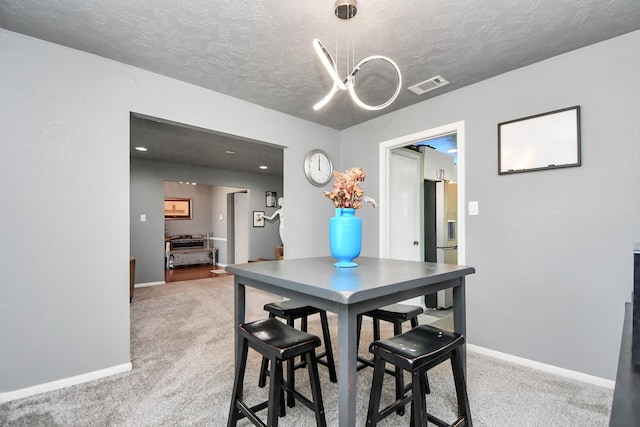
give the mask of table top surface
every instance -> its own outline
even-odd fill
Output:
[[[307,294],[345,304],[353,303],[413,288],[460,278],[469,274],[475,273],[475,269],[469,266],[363,257],[356,258],[358,266],[353,268],[337,268],[333,266],[336,260],[331,257],[321,257],[287,260],[282,260],[230,265],[225,270],[241,278],[253,280],[286,289],[295,290]]]

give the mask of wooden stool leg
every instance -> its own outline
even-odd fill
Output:
[[[269,426],[277,427],[278,423],[279,417],[284,415],[284,405],[282,405],[282,381],[283,377],[282,366],[282,361],[274,358],[271,362],[269,393],[267,424]],[[279,412],[275,410],[279,408]]]
[[[248,343],[246,339],[243,339],[239,360],[236,360],[236,372],[232,395],[231,404],[227,427],[235,427],[240,417],[241,413],[236,407],[237,402],[243,400],[243,384],[246,366],[248,351]]]
[[[333,383],[337,383],[337,377],[334,358],[333,354],[327,315],[325,311],[320,312],[321,323],[323,335],[323,341],[325,349],[326,359],[327,365],[329,372],[330,381]]]
[[[374,366],[374,371],[372,381],[368,411],[366,425],[368,427],[376,427],[380,419],[380,415],[379,410],[382,388],[385,371],[385,361],[379,358],[374,357],[375,361]]]
[[[287,381],[291,389],[295,389],[295,358],[292,358],[287,361]],[[294,396],[291,392],[287,391],[286,396],[287,406],[291,408],[295,407],[295,400]],[[286,318],[287,326],[295,327],[294,323],[295,319],[290,316]]]
[[[314,350],[306,353],[306,360],[308,369],[312,399],[316,421],[318,427],[326,427],[326,422],[322,397],[320,386],[320,382],[316,357]]]
[[[300,318],[301,320],[300,325],[301,323],[300,330],[301,330],[305,332],[308,332],[308,316],[304,316]],[[304,355],[300,355],[300,363],[299,368],[303,368],[306,367],[306,360]]]
[[[396,366],[395,371],[396,401],[402,399],[404,396],[404,379],[403,370]],[[394,335],[400,335],[402,332],[402,322],[398,321],[394,323]],[[400,415],[404,415],[405,411],[405,407],[401,405],[395,412]]]
[[[261,388],[265,386],[266,384],[266,380],[268,369],[268,359],[265,357],[262,358],[261,368],[259,376],[258,386]],[[268,318],[275,318],[274,314],[270,313]]]
[[[412,373],[412,392],[411,415],[411,421],[410,425],[413,427],[421,427],[425,426],[427,421],[426,408],[426,403],[424,391],[424,376],[422,370],[417,370]]]
[[[261,366],[260,374],[258,384],[259,387],[262,388],[266,385],[266,379],[268,368],[268,359],[263,357],[262,361]]]
[[[373,321],[373,341],[377,341],[380,340],[380,320],[376,318],[374,318]]]

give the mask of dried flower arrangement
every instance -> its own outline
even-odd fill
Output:
[[[343,173],[335,171],[333,173],[335,180],[333,184],[334,189],[330,192],[324,191],[325,196],[331,200],[336,208],[351,208],[358,209],[362,207],[362,203],[371,203],[374,208],[377,205],[374,199],[364,195],[364,190],[362,190],[359,183],[364,181],[366,177],[365,171],[358,167],[353,167],[348,169]]]

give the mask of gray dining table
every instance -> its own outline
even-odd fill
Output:
[[[338,320],[337,372],[338,380],[338,418],[340,427],[352,427],[356,425],[357,315],[387,305],[453,287],[453,311],[455,331],[466,335],[465,296],[465,276],[475,273],[475,269],[469,266],[363,257],[356,258],[358,266],[353,268],[337,268],[333,266],[335,259],[331,257],[310,258],[259,262],[229,265],[226,270],[234,275],[234,323],[235,327],[245,322],[246,286],[252,287],[301,302],[337,314]],[[235,340],[236,362],[239,354],[239,339],[236,331]],[[463,360],[466,361],[466,354],[463,347]]]

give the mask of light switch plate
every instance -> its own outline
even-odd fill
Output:
[[[479,215],[479,208],[478,201],[469,201],[468,208],[468,213],[470,216],[474,216]]]
[[[146,214],[141,214],[140,217],[140,221],[142,222],[146,222]]]

